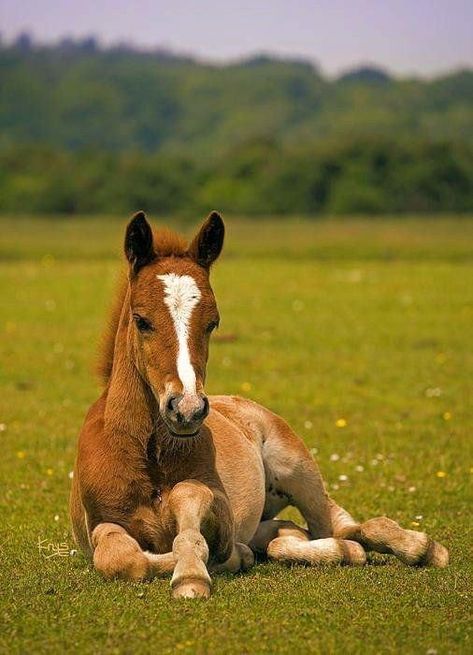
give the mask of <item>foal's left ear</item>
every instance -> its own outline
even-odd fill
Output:
[[[135,274],[144,266],[152,261],[155,256],[153,245],[153,233],[144,213],[141,211],[135,214],[128,225],[126,231],[124,249],[132,270]]]
[[[188,251],[190,256],[200,265],[205,268],[209,268],[218,257],[222,249],[225,230],[223,220],[218,212],[212,211],[191,243]]]

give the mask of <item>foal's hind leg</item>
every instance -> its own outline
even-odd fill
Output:
[[[446,567],[449,558],[447,549],[439,543],[434,541],[426,534],[421,532],[403,529],[394,521],[386,517],[374,518],[362,523],[358,523],[343,509],[331,500],[331,516],[335,536],[355,541],[361,544],[366,550],[395,555],[403,562],[408,565]]]
[[[313,565],[330,562],[337,563],[362,564],[366,561],[364,550],[360,545],[352,541],[333,538],[329,498],[317,466],[304,444],[284,421],[265,409],[263,452],[267,489],[263,519],[251,544],[252,549],[265,551],[270,558],[284,561],[305,563]],[[307,522],[308,530],[303,530],[291,522],[271,521],[278,512],[289,504],[298,508]]]
[[[272,519],[288,504],[297,507],[307,522],[309,534],[314,539],[332,537],[332,530],[329,499],[320,471],[304,444],[283,419],[265,409],[263,453],[267,489],[263,520]]]
[[[357,542],[332,537],[313,540],[310,539],[309,532],[291,521],[273,519],[261,522],[257,531],[251,542],[250,546],[255,552],[265,554],[271,559],[287,563],[296,563],[314,566],[322,564],[340,564],[361,565],[366,562],[366,556],[363,547]]]
[[[318,467],[302,442],[280,417],[267,411],[265,425],[265,439],[263,449],[263,454],[267,478],[276,491],[278,497],[286,497],[286,502],[283,506],[290,504],[298,508],[307,522],[309,533],[312,539],[332,537],[359,543],[366,549],[395,555],[403,562],[410,565],[426,565],[442,567],[448,564],[448,552],[443,546],[432,540],[424,533],[403,529],[395,522],[385,517],[376,518],[359,524],[344,510],[336,505],[329,497],[325,489]],[[263,519],[273,518],[282,506],[276,507],[277,511],[271,513],[271,499],[269,493]]]

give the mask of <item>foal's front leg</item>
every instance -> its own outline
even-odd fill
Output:
[[[186,480],[175,485],[172,490],[168,499],[168,508],[176,524],[177,534],[173,542],[173,553],[176,563],[171,582],[173,598],[209,598],[211,588],[211,581],[207,568],[209,556],[209,548],[202,532],[212,539],[212,545],[215,549],[214,557],[223,563],[232,554],[233,542],[233,522],[227,500],[222,492],[211,489],[206,485],[196,480]]]
[[[149,580],[158,575],[172,572],[175,565],[173,553],[156,554],[143,551],[137,541],[121,526],[115,523],[101,523],[92,531],[91,540],[93,548],[93,557],[94,567],[107,579],[118,578],[129,581]]]

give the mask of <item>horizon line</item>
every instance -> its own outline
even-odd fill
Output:
[[[186,59],[194,63],[219,68],[230,67],[260,58],[283,62],[304,64],[309,66],[326,78],[335,80],[353,72],[364,69],[372,69],[385,74],[390,78],[399,80],[412,79],[430,80],[456,73],[473,71],[473,64],[465,62],[456,64],[444,69],[440,69],[431,73],[413,72],[397,73],[388,67],[371,60],[361,60],[341,69],[336,73],[327,73],[317,59],[295,53],[292,55],[270,50],[252,50],[247,53],[233,57],[206,57],[165,44],[151,46],[138,44],[132,40],[119,39],[108,41],[93,33],[87,33],[81,36],[74,36],[66,33],[54,39],[38,39],[32,30],[25,29],[4,40],[0,29],[0,49],[14,47],[21,37],[28,38],[31,42],[31,49],[50,48],[59,47],[62,43],[70,41],[74,46],[89,40],[95,42],[98,52],[105,52],[122,48],[138,54],[166,54],[177,59]]]

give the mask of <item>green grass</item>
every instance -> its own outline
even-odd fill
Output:
[[[38,653],[300,653],[466,653],[472,650],[468,603],[471,580],[471,476],[473,276],[473,222],[464,219],[386,220],[229,222],[226,254],[215,268],[213,278],[222,318],[220,333],[235,338],[214,342],[209,364],[208,392],[247,394],[283,415],[314,449],[332,495],[360,519],[387,513],[408,528],[416,524],[450,548],[451,564],[446,570],[410,569],[391,558],[377,556],[365,569],[286,567],[262,563],[243,576],[216,576],[213,597],[207,602],[170,602],[168,579],[145,584],[104,583],[80,555],[46,558],[38,551],[38,538],[73,549],[68,519],[68,494],[77,434],[87,408],[99,391],[91,372],[96,348],[116,277],[123,222],[110,219],[43,220],[5,217],[0,223],[1,336],[1,486],[1,653]],[[339,418],[346,419],[346,427],[335,426]]]

